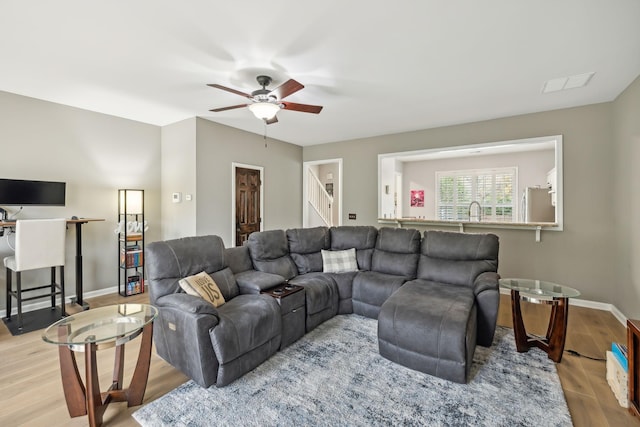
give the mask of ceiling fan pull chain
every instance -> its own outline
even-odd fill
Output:
[[[264,136],[265,148],[267,148],[267,121],[265,120],[263,120],[264,126]]]

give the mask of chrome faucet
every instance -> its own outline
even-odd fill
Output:
[[[477,222],[481,222],[482,218],[482,208],[479,202],[477,201],[472,201],[469,206],[468,211],[469,221],[472,221],[472,217],[471,213],[472,211],[472,207],[477,204],[477,214],[475,217]]]

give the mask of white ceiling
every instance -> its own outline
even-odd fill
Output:
[[[326,0],[319,2],[284,0],[259,1],[167,0],[60,0],[54,1],[0,0],[0,90],[162,126],[196,116],[262,135],[265,126],[245,108],[212,114],[208,109],[244,103],[243,97],[205,86],[212,82],[249,92],[259,88],[254,77],[264,73],[274,77],[272,88],[291,77],[307,86],[286,100],[325,106],[319,115],[287,111],[278,112],[279,123],[267,126],[268,136],[302,146],[435,127],[614,100],[640,73],[640,0],[542,0],[529,2],[509,0],[383,0]],[[541,90],[546,80],[590,72],[596,73],[587,87],[543,94]]]

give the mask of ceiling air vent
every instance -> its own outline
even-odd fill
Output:
[[[595,72],[589,72],[591,73],[586,73],[567,77],[563,77],[549,80],[545,82],[542,89],[542,93],[546,93],[555,92],[563,90],[583,87],[587,85],[593,76],[594,76]]]

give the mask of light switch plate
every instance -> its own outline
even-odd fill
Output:
[[[173,203],[177,203],[181,202],[181,193],[179,192],[176,192],[172,193],[172,201]]]

